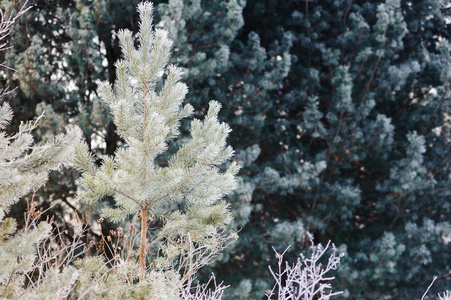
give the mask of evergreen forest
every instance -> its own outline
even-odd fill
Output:
[[[0,299],[299,299],[306,300],[327,299],[451,299],[451,4],[450,0],[156,0],[0,0]]]

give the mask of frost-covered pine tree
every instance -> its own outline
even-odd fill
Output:
[[[33,217],[29,214],[24,228],[17,234],[17,220],[6,216],[13,205],[30,192],[38,189],[46,183],[50,171],[59,169],[63,166],[67,166],[72,155],[76,144],[80,141],[82,133],[78,127],[72,126],[66,128],[67,133],[58,135],[47,141],[36,144],[31,133],[38,125],[39,117],[34,121],[22,122],[17,133],[7,134],[6,129],[13,117],[13,113],[9,104],[3,101],[3,96],[7,93],[3,89],[0,93],[0,299],[16,299],[26,294],[28,299],[42,299],[51,295],[61,297],[67,293],[77,277],[76,268],[70,267],[61,270],[59,264],[55,264],[55,256],[48,253],[47,249],[37,250],[42,241],[49,237],[52,227],[48,222],[37,222],[35,217],[41,213],[33,211]],[[11,27],[17,18],[27,11],[26,2],[16,14],[0,11],[0,52],[8,48],[4,40],[10,33]],[[49,267],[49,260],[53,261],[53,266]],[[28,286],[23,285],[28,278]],[[34,274],[30,276],[32,270]]]
[[[12,118],[12,110],[6,102],[0,105],[0,264],[1,268],[0,277],[0,298],[4,299],[15,298],[26,292],[29,299],[37,298],[41,295],[63,294],[70,288],[77,276],[75,268],[69,267],[62,272],[57,268],[45,269],[44,265],[48,262],[37,256],[37,246],[45,239],[49,237],[52,227],[48,222],[32,222],[19,233],[15,234],[17,230],[17,221],[13,218],[5,217],[12,205],[16,204],[19,199],[32,191],[36,191],[46,183],[50,171],[59,169],[68,163],[73,154],[75,145],[80,141],[82,133],[78,127],[67,127],[67,133],[56,136],[50,141],[36,145],[30,132],[37,127],[37,121],[22,123],[17,133],[11,136],[7,135],[4,131]],[[24,284],[27,274],[36,268],[37,280],[29,282],[29,287],[25,289]]]
[[[81,201],[91,203],[98,201],[107,196],[113,197],[116,207],[102,210],[103,217],[119,223],[133,215],[132,226],[139,217],[141,226],[138,241],[132,241],[127,255],[121,256],[120,263],[133,263],[134,259],[139,262],[139,270],[124,281],[133,286],[133,278],[139,277],[137,294],[143,297],[157,288],[155,278],[165,278],[168,290],[175,281],[175,287],[179,288],[194,275],[198,268],[207,263],[234,237],[223,234],[223,226],[231,221],[228,204],[220,199],[235,188],[235,176],[239,169],[235,163],[227,163],[233,154],[233,148],[226,146],[226,139],[230,129],[227,124],[218,122],[217,116],[221,105],[216,101],[211,101],[204,121],[194,119],[191,123],[191,137],[171,155],[168,150],[179,147],[174,140],[178,135],[181,119],[192,115],[193,106],[181,105],[188,90],[185,84],[179,82],[182,73],[180,69],[172,65],[168,65],[172,44],[165,31],[152,29],[152,4],[147,2],[138,6],[140,17],[139,31],[136,36],[137,48],[132,33],[126,29],[118,32],[123,58],[115,64],[117,77],[114,87],[104,81],[99,87],[100,95],[108,104],[119,135],[125,142],[113,156],[106,156],[99,167],[95,164],[86,144],[80,144],[77,148],[74,163],[82,172],[81,183],[84,189],[77,195]],[[220,171],[225,163],[228,168],[224,171]]]

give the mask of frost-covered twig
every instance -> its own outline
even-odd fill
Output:
[[[438,294],[439,299],[442,300],[451,300],[451,292],[447,290],[443,292],[443,295]],[[435,281],[436,281],[438,277],[436,276],[435,275],[432,281],[428,287],[426,291],[423,295],[421,299],[421,300],[425,299],[426,296],[430,289],[433,285]]]
[[[296,263],[290,266],[287,261],[284,269],[283,266],[283,257],[289,247],[280,255],[273,247],[278,259],[278,271],[276,272],[269,267],[271,273],[276,282],[271,292],[267,296],[270,300],[272,296],[277,295],[277,299],[283,300],[294,299],[311,300],[316,299],[323,300],[327,300],[332,296],[340,294],[343,292],[327,292],[326,290],[332,288],[330,283],[335,277],[326,277],[326,273],[337,268],[341,258],[345,255],[341,253],[337,254],[335,246],[329,242],[324,248],[321,244],[315,246],[313,240],[313,236],[308,233],[309,241],[310,239],[312,253],[310,257],[305,257],[302,253]],[[327,266],[323,267],[319,261],[329,248],[330,245],[332,249],[332,253],[328,260]]]
[[[434,283],[437,278],[437,276],[434,276],[434,277],[431,283],[428,287],[426,291],[423,295],[421,299],[422,300],[423,300],[430,289]]]
[[[443,292],[443,296],[439,295],[441,294],[438,295],[440,300],[451,300],[451,292],[447,290],[448,291]]]
[[[25,2],[21,7],[17,13],[13,13],[13,12],[8,13],[2,10],[0,10],[0,52],[8,49],[11,48],[7,46],[7,42],[3,40],[8,37],[11,31],[12,26],[18,18],[31,8],[32,7],[27,6],[28,1],[25,1]],[[13,70],[12,68],[7,66],[3,63],[0,63],[0,67],[4,67]]]
[[[222,282],[218,284],[213,273],[212,275],[206,284],[202,284],[198,283],[195,288],[192,288],[192,277],[189,278],[187,283],[183,287],[181,290],[181,299],[186,300],[221,300],[224,290],[230,286],[225,286]],[[212,282],[214,289],[210,289],[209,286]]]

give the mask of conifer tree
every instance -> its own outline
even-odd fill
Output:
[[[247,3],[243,33],[256,30],[266,50],[283,37],[284,32],[291,31],[293,45],[289,52],[295,60],[282,88],[259,98],[260,102],[276,103],[275,109],[265,114],[265,141],[259,143],[260,155],[250,168],[256,171],[248,176],[256,187],[253,194],[254,203],[263,203],[263,210],[251,216],[249,234],[243,230],[241,240],[248,240],[241,251],[251,254],[244,262],[237,260],[233,266],[244,266],[242,274],[263,274],[263,267],[256,263],[271,257],[268,244],[274,244],[281,236],[288,243],[300,244],[288,235],[281,234],[297,228],[300,232],[305,227],[321,242],[332,239],[341,250],[347,252],[339,269],[337,282],[345,292],[343,298],[377,299],[383,296],[409,300],[422,294],[429,283],[423,279],[433,273],[442,279],[434,285],[435,293],[450,285],[447,271],[450,263],[448,236],[450,231],[449,212],[450,123],[447,115],[450,108],[449,91],[450,36],[449,7],[434,1],[305,1],[268,1],[264,4],[254,1]],[[253,286],[259,285],[258,281],[250,276]],[[239,154],[240,146],[233,145]],[[274,30],[263,30],[269,26]],[[261,251],[255,251],[256,244]]]
[[[102,210],[102,217],[118,222],[132,216],[140,218],[140,238],[136,245],[139,249],[136,253],[132,247],[127,257],[139,260],[139,277],[138,294],[142,297],[149,294],[149,289],[155,289],[155,277],[166,278],[180,288],[177,282],[183,283],[189,280],[199,268],[209,262],[234,236],[229,237],[222,235],[223,227],[231,221],[229,205],[220,199],[235,188],[235,176],[239,169],[235,163],[227,163],[233,154],[232,148],[226,145],[226,138],[230,130],[227,124],[218,122],[219,102],[211,101],[204,121],[194,119],[191,123],[191,136],[173,155],[164,155],[178,135],[181,119],[191,116],[193,109],[191,105],[181,105],[189,89],[180,81],[182,70],[172,65],[168,65],[172,44],[165,31],[152,29],[152,5],[148,2],[137,5],[140,16],[139,30],[136,36],[138,47],[134,47],[134,38],[129,30],[121,30],[118,34],[123,56],[116,64],[117,77],[114,86],[104,81],[99,87],[100,94],[109,107],[119,135],[125,143],[113,156],[105,156],[100,167],[96,166],[86,144],[78,145],[73,163],[83,172],[81,183],[83,190],[77,195],[81,201],[93,203],[111,195],[115,202],[115,207]],[[227,171],[220,171],[224,162],[228,164]],[[133,285],[133,274],[128,284]]]
[[[3,131],[12,118],[12,111],[9,105],[5,102],[0,105],[0,148],[0,262],[1,266],[0,279],[0,297],[6,299],[15,298],[27,293],[29,299],[47,296],[53,294],[66,295],[78,275],[74,267],[68,267],[62,272],[57,268],[46,269],[43,264],[48,262],[41,259],[37,260],[37,246],[50,235],[52,227],[48,222],[31,223],[23,229],[21,233],[17,233],[17,221],[13,218],[5,216],[13,205],[22,197],[32,191],[36,191],[46,183],[50,171],[59,169],[68,163],[73,154],[75,145],[80,141],[82,133],[78,127],[69,127],[66,134],[60,134],[48,142],[36,145],[33,142],[31,131],[36,128],[38,120],[21,124],[16,134],[9,136]],[[27,274],[37,268],[38,280],[26,290],[24,284]]]

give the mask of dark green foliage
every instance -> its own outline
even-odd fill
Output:
[[[339,268],[335,290],[345,290],[345,299],[412,299],[421,296],[433,275],[440,276],[433,288],[438,290],[450,286],[451,253],[449,216],[451,195],[450,156],[451,7],[442,1],[430,0],[408,1],[348,1],[326,0],[304,1],[179,1],[156,5],[156,24],[167,29],[174,42],[173,63],[186,69],[184,81],[189,85],[188,101],[203,114],[210,99],[216,99],[224,105],[220,116],[233,128],[229,141],[237,152],[236,159],[242,167],[240,185],[232,200],[236,227],[243,227],[235,247],[224,253],[214,270],[220,279],[233,286],[229,292],[237,297],[260,298],[271,283],[267,265],[275,260],[271,245],[280,250],[293,243],[292,258],[307,245],[304,236],[306,230],[315,234],[315,241],[325,243],[330,239],[346,254]],[[96,82],[115,78],[114,65],[120,54],[114,30],[127,27],[136,30],[136,1],[36,1],[34,9],[20,23],[12,36],[14,51],[7,55],[18,75],[6,81],[11,87],[20,87],[11,97],[17,119],[26,119],[32,116],[38,103],[50,104],[64,125],[71,118],[80,124],[91,147],[100,156],[105,153],[112,154],[120,143],[104,107],[96,97]],[[76,189],[72,178],[67,184],[69,189]],[[54,200],[64,197],[57,193]]]
[[[272,32],[291,31],[294,37],[290,53],[297,62],[293,64],[283,90],[280,102],[278,128],[288,128],[270,140],[272,144],[282,142],[290,148],[273,156],[272,165],[282,179],[290,180],[298,171],[297,161],[315,162],[324,161],[327,167],[319,176],[319,180],[290,190],[281,179],[278,190],[273,183],[260,191],[276,190],[271,192],[277,212],[270,214],[270,218],[289,219],[300,218],[308,229],[314,232],[323,240],[332,239],[339,245],[346,245],[347,257],[339,276],[350,298],[379,298],[384,295],[408,299],[420,294],[426,284],[424,280],[430,273],[441,274],[444,288],[450,263],[449,248],[442,236],[449,236],[449,226],[446,217],[449,213],[449,123],[445,114],[450,110],[449,75],[449,27],[443,18],[450,10],[437,8],[431,1],[401,2],[396,1],[378,2],[335,1],[307,2],[296,8],[296,2],[280,3],[274,1],[273,11],[270,4],[265,4],[267,11],[258,4],[248,3],[248,11],[276,27]],[[425,229],[406,234],[411,226]],[[264,217],[260,224],[268,223],[270,219]],[[280,33],[271,39],[282,38]],[[425,234],[429,240],[423,241]],[[259,35],[266,36],[262,30]]]
[[[324,1],[249,1],[243,11],[244,25],[230,45],[230,58],[225,72],[204,78],[188,76],[192,94],[201,95],[203,103],[211,98],[220,100],[230,110],[225,117],[233,126],[232,143],[238,153],[237,158],[244,167],[242,171],[243,184],[236,196],[236,217],[239,225],[245,225],[239,244],[216,269],[233,286],[242,288],[234,293],[245,298],[244,291],[251,291],[250,297],[260,297],[267,283],[267,265],[272,259],[271,244],[282,250],[288,242],[303,246],[301,236],[306,228],[324,243],[330,238],[348,252],[338,276],[346,297],[376,299],[383,295],[409,299],[424,292],[430,274],[441,274],[442,281],[436,284],[445,288],[450,264],[448,244],[442,239],[449,235],[450,226],[446,218],[449,213],[449,121],[446,116],[451,106],[449,89],[450,69],[449,26],[444,18],[449,15],[449,9],[431,1],[412,2]],[[191,21],[189,12],[180,27],[187,28],[188,37],[183,36],[184,47],[194,54],[215,43],[196,33],[209,12],[219,24],[224,21],[212,12],[220,6],[203,5],[204,18]],[[184,53],[179,62],[194,65],[197,61],[187,60]],[[250,278],[238,286],[237,278]],[[252,203],[246,203],[252,193]]]

